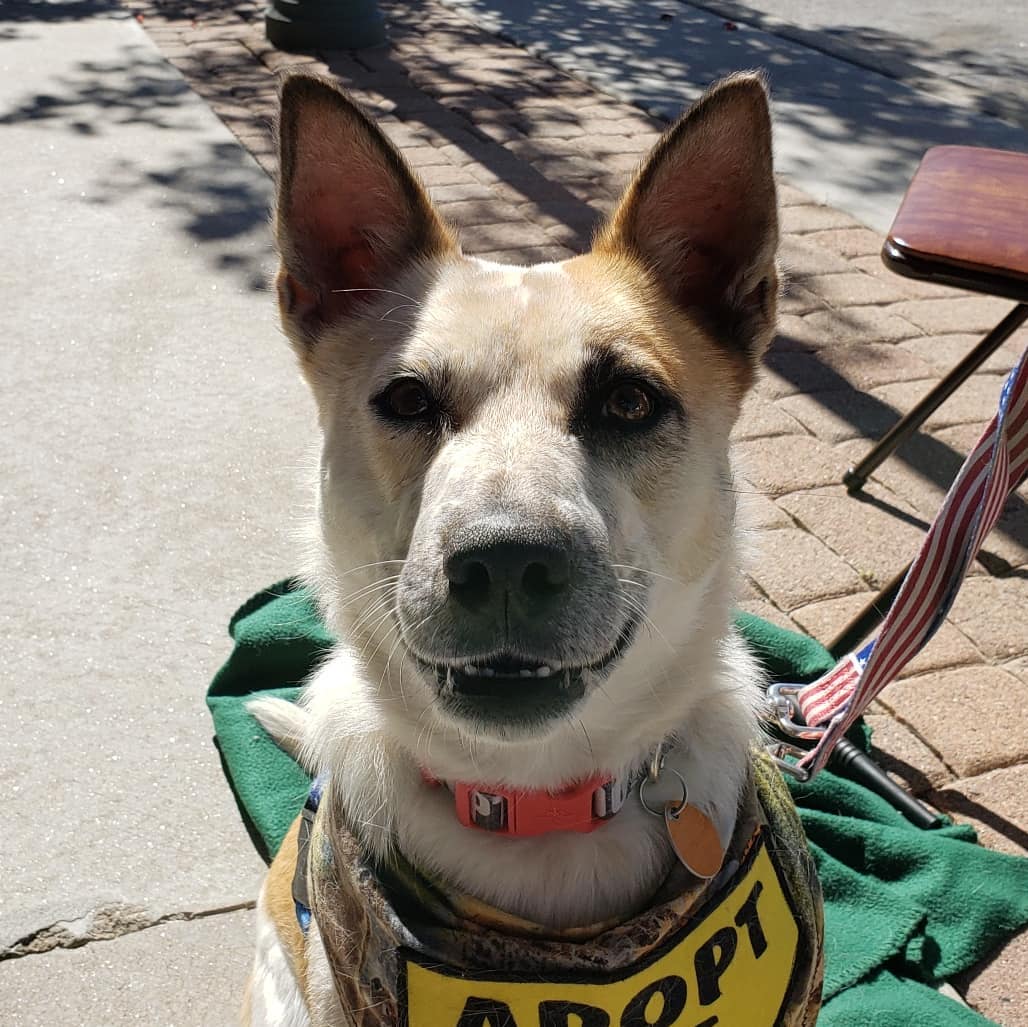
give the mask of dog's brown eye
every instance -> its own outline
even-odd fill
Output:
[[[425,386],[415,379],[404,379],[393,384],[387,389],[382,398],[385,409],[392,416],[403,419],[413,419],[425,416],[431,410],[431,401]]]
[[[656,405],[653,396],[638,383],[626,382],[617,385],[609,392],[603,407],[603,415],[631,424],[639,424],[648,420],[653,416]]]

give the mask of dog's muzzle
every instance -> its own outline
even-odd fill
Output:
[[[585,695],[590,680],[600,680],[631,644],[639,621],[633,617],[627,623],[614,647],[597,661],[586,665],[568,666],[541,664],[508,653],[466,664],[435,664],[419,659],[423,667],[435,672],[441,704],[451,715],[480,724],[531,729],[553,719],[567,715]]]
[[[583,643],[588,635],[593,614],[580,591],[584,573],[573,545],[568,540],[506,537],[487,539],[472,535],[469,544],[454,547],[443,563],[447,590],[446,613],[454,629],[457,652],[436,658],[415,652],[422,669],[435,676],[441,707],[452,716],[486,727],[529,729],[567,715],[586,694],[590,681],[600,680],[633,641],[638,622],[636,614],[625,620],[612,643],[610,639],[617,627],[606,629],[607,644]]]

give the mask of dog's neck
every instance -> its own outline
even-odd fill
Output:
[[[618,815],[591,833],[557,832],[531,838],[512,838],[466,827],[456,817],[452,794],[425,781],[423,769],[436,779],[493,781],[527,789],[552,788],[598,774],[631,775],[644,765],[657,744],[670,736],[680,740],[666,751],[667,766],[687,781],[691,801],[710,814],[724,842],[731,835],[757,729],[754,709],[760,675],[754,661],[728,627],[727,602],[712,602],[708,591],[693,611],[688,638],[676,647],[674,672],[652,683],[638,714],[606,723],[602,714],[588,723],[560,725],[553,738],[530,745],[473,745],[444,729],[412,731],[377,701],[373,681],[351,653],[341,650],[314,678],[304,700],[313,717],[308,744],[332,779],[330,797],[342,805],[347,819],[371,855],[382,859],[394,845],[416,867],[501,910],[557,929],[625,918],[644,907],[667,874],[674,858],[662,819],[647,813],[633,790]],[[413,725],[424,711],[408,710]]]
[[[510,838],[525,838],[560,832],[588,833],[602,826],[619,812],[633,783],[629,777],[595,776],[558,790],[508,788],[485,782],[440,782],[423,769],[422,777],[430,786],[447,788],[453,794],[455,814],[462,825],[468,829],[489,831]]]

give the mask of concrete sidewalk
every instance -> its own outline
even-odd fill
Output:
[[[66,4],[4,7],[2,130],[7,152],[22,156],[4,169],[16,216],[3,242],[9,337],[4,468],[17,603],[3,613],[8,645],[29,652],[3,690],[1,765],[15,825],[0,847],[1,868],[20,886],[0,899],[0,958],[0,988],[0,1024],[229,1023],[250,956],[249,912],[260,869],[219,771],[202,691],[228,647],[223,632],[231,610],[254,589],[294,569],[295,552],[280,532],[303,497],[292,485],[314,425],[261,285],[270,254],[264,221],[271,183],[243,149],[274,171],[270,129],[278,70],[298,63],[336,76],[366,103],[424,178],[444,212],[463,225],[466,249],[509,261],[563,258],[578,248],[662,126],[659,121],[506,42],[436,0],[389,4],[391,48],[297,59],[268,47],[254,0],[161,1],[133,6],[143,30],[116,9]],[[879,265],[880,235],[840,209],[823,206],[783,179],[784,258],[792,274],[779,337],[737,433],[762,553],[748,577],[744,608],[827,640],[911,555],[965,453],[992,412],[1002,375],[1028,340],[1017,335],[872,482],[863,501],[849,498],[838,483],[844,468],[1010,306],[895,278]],[[986,845],[1028,854],[1028,489],[1008,509],[944,629],[871,715],[884,761],[914,791],[978,825]],[[966,987],[969,1000],[1002,1024],[1028,1023],[1028,943],[1021,937]]]
[[[0,855],[0,1023],[6,1025],[214,1024],[232,1022],[252,951],[249,913],[263,870],[223,780],[201,696],[227,650],[226,621],[242,598],[295,565],[286,535],[295,471],[314,423],[263,285],[269,261],[267,176],[161,55],[128,12],[70,5],[4,5],[0,56],[0,115],[6,212],[1,276],[4,301],[2,502],[7,600],[0,618],[6,660],[0,697],[0,778],[4,783],[4,827]]]

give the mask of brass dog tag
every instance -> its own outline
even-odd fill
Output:
[[[680,861],[695,876],[704,879],[712,878],[720,871],[724,858],[724,851],[715,825],[703,811],[691,804],[682,805],[676,802],[667,802],[664,807],[664,819],[672,845]]]

